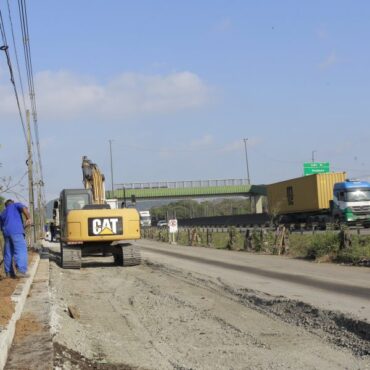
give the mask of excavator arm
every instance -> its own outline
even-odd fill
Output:
[[[83,156],[82,161],[83,183],[85,189],[91,190],[93,198],[93,204],[106,204],[105,191],[105,177],[101,172],[97,165],[87,158],[87,156]]]

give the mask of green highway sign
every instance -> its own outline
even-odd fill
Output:
[[[304,164],[304,176],[309,175],[323,173],[329,173],[330,171],[330,167],[329,162],[307,162],[305,163]]]

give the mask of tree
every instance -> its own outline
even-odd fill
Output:
[[[0,197],[0,214],[3,210],[5,205],[5,198],[1,196]]]
[[[207,200],[200,202],[191,199],[187,199],[169,203],[169,204],[151,208],[152,217],[158,220],[163,219],[167,217],[171,218],[176,216],[178,219],[214,216],[219,216],[237,214],[244,214],[251,213],[251,203],[249,199],[239,198],[226,198],[219,200]]]

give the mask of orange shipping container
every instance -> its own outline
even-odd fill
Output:
[[[267,195],[270,214],[280,215],[294,213],[311,213],[323,211],[330,208],[330,202],[333,198],[333,187],[335,183],[345,181],[346,175],[345,171],[338,173],[329,173],[317,174],[296,178],[268,185],[267,188]]]

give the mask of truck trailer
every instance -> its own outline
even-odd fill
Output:
[[[358,224],[368,227],[370,223],[370,183],[363,181],[354,181],[346,180],[346,172],[339,172],[337,173],[329,173],[315,174],[292,179],[272,184],[267,186],[267,195],[269,211],[270,215],[275,218],[278,222],[294,224],[301,223],[317,223],[324,227],[328,223],[355,225]]]

